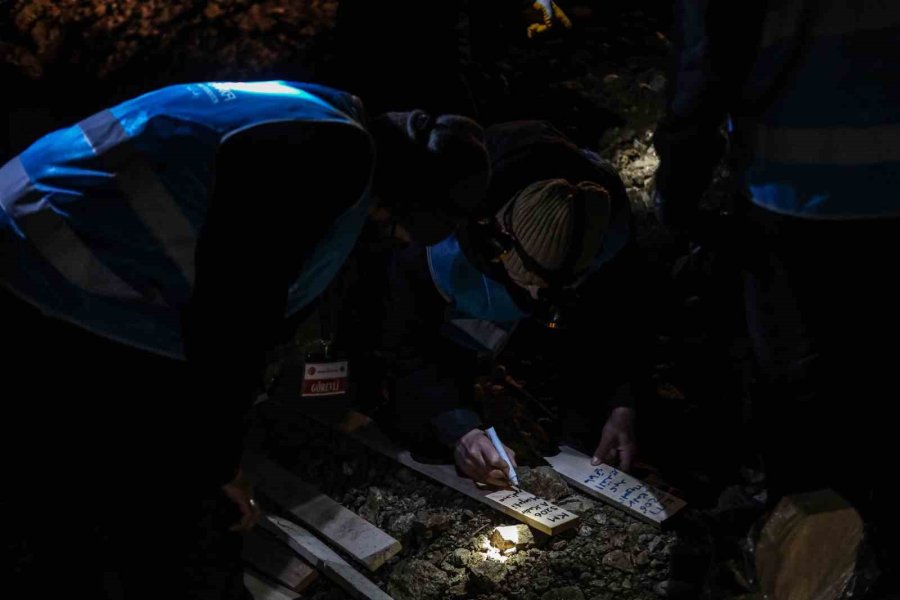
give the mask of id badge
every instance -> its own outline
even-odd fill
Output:
[[[348,360],[333,360],[327,361],[306,362],[305,366],[302,390],[302,397],[317,397],[341,395],[347,393],[348,387]]]

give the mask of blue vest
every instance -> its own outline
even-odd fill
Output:
[[[362,108],[353,96],[323,87],[283,81],[181,84],[157,90],[96,114],[77,124],[45,136],[0,169],[0,254],[5,258],[0,279],[12,292],[52,316],[64,319],[111,339],[175,358],[183,358],[181,319],[194,285],[194,256],[198,234],[208,212],[214,157],[220,145],[231,135],[254,126],[281,121],[315,124],[327,123],[364,130]],[[370,197],[368,186],[356,203],[341,215],[323,236],[288,291],[288,316],[303,308],[325,289],[349,254],[367,217]]]
[[[427,258],[432,279],[438,291],[449,304],[444,326],[444,334],[466,347],[481,351],[485,350],[496,355],[501,351],[518,321],[529,315],[517,306],[503,284],[488,277],[476,268],[465,256],[455,235],[451,235],[441,242],[427,248]]]
[[[774,212],[806,218],[840,219],[900,216],[900,68],[900,6],[895,2],[843,2],[819,3],[812,15],[806,13],[807,2],[786,0],[769,7],[764,23],[759,56],[745,84],[744,94],[753,105],[748,115],[735,114],[735,134],[749,153],[743,174],[755,203]],[[781,88],[771,87],[783,77]]]

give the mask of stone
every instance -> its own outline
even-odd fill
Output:
[[[541,596],[541,600],[584,600],[585,597],[582,591],[577,587],[571,586],[567,586],[548,591]]]
[[[472,552],[464,548],[458,548],[449,554],[446,560],[452,566],[459,568],[465,567],[469,562]]]
[[[551,468],[542,466],[531,469],[521,469],[522,473],[519,474],[520,487],[538,497],[555,503],[558,499],[568,496],[571,492],[569,487],[561,475]]]
[[[447,574],[428,561],[413,559],[405,561],[396,567],[390,578],[388,585],[388,593],[396,600],[440,600],[446,596],[446,591],[449,586],[449,578]]]
[[[387,528],[389,533],[396,538],[405,538],[412,532],[415,518],[414,513],[405,513],[397,516],[390,520]]]
[[[487,557],[487,555],[480,555],[485,558],[481,560],[471,560],[469,567],[470,576],[469,582],[475,589],[488,592],[496,590],[504,580],[507,574],[507,570],[504,564],[497,560]]]
[[[578,496],[574,496],[559,503],[560,507],[576,514],[581,514],[592,510],[596,507],[596,503],[588,499]]]
[[[633,572],[634,570],[630,556],[623,551],[618,549],[616,549],[603,556],[602,561],[603,565],[615,568],[622,571],[629,572]]]
[[[511,548],[522,549],[526,549],[534,546],[534,537],[529,527],[523,524],[504,526],[497,527],[491,531],[489,538],[490,544],[502,552]]]
[[[385,494],[380,488],[374,487],[370,487],[365,503],[365,507],[370,514],[374,514],[378,512],[385,503]]]
[[[451,523],[451,517],[445,513],[425,511],[420,511],[415,517],[412,523],[415,532],[422,537],[427,539],[432,537],[434,533],[438,533],[447,529]]]

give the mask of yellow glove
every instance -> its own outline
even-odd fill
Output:
[[[560,23],[566,28],[572,28],[572,22],[557,4],[551,0],[535,0],[532,6],[539,14],[542,22],[529,24],[527,30],[527,35],[529,39],[537,35],[545,32],[553,26],[554,20]]]

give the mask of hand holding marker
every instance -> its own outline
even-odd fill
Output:
[[[508,479],[514,486],[518,486],[519,484],[516,472],[503,444],[499,439],[494,427],[490,427],[485,431],[500,456],[507,464],[509,468],[508,475]]]

